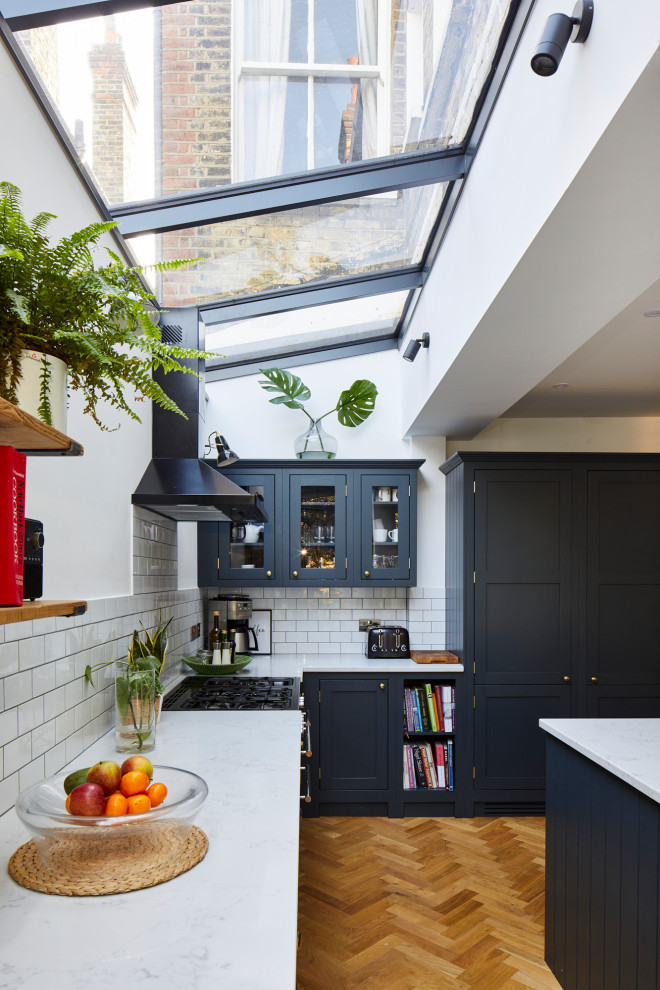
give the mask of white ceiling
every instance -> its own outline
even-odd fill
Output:
[[[505,417],[527,418],[660,416],[660,279],[632,303],[504,413]],[[658,312],[658,317],[648,318],[642,314],[654,310]],[[568,384],[570,388],[558,389],[552,387],[558,383]]]
[[[660,416],[660,318],[644,318],[643,312],[660,307],[660,52],[656,52],[563,196],[412,423],[407,435],[437,434],[468,441],[500,417],[542,418]],[[563,380],[571,388],[557,391],[550,386]]]

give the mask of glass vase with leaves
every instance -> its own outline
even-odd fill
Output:
[[[133,647],[134,631],[127,659],[106,661],[95,665],[86,665],[84,676],[86,681],[93,686],[92,671],[115,664],[117,672],[115,678],[115,728],[116,748],[121,752],[133,751],[144,752],[153,749],[155,745],[156,691],[157,672],[161,669],[161,661],[154,655],[137,655]]]
[[[335,457],[338,449],[337,440],[325,430],[320,422],[328,416],[336,412],[338,420],[341,425],[353,428],[365,421],[373,412],[378,391],[374,383],[365,379],[357,380],[346,390],[342,391],[335,406],[317,418],[311,416],[304,404],[311,396],[311,390],[296,376],[285,370],[275,368],[263,369],[259,371],[265,376],[265,380],[260,380],[259,384],[265,391],[277,393],[269,402],[277,405],[281,404],[292,409],[299,409],[307,416],[309,423],[307,430],[294,441],[295,456],[300,459],[330,459]]]

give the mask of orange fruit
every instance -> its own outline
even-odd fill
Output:
[[[148,775],[142,771],[137,770],[131,771],[124,774],[121,779],[120,786],[121,793],[126,797],[139,794],[144,794],[149,786],[150,781]]]
[[[167,786],[159,782],[154,782],[147,790],[146,794],[149,798],[152,807],[156,807],[161,804],[167,795]]]
[[[66,798],[65,805],[66,811],[70,813],[70,802],[71,796],[69,793]]]
[[[128,801],[126,797],[119,792],[115,792],[108,797],[106,804],[104,815],[107,816],[116,816],[128,814]]]
[[[147,795],[143,793],[139,793],[130,796],[127,798],[128,814],[140,814],[151,810],[151,803]]]

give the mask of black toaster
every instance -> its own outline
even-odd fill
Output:
[[[408,630],[399,626],[381,626],[371,628],[368,633],[366,657],[376,659],[410,659],[409,637]]]

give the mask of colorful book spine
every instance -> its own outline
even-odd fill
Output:
[[[448,789],[453,791],[454,787],[454,749],[453,740],[449,739],[447,742],[447,756],[448,778]]]
[[[421,731],[421,716],[419,708],[419,699],[416,690],[411,689],[411,701],[413,709],[414,731]]]
[[[436,708],[438,719],[439,731],[445,731],[445,727],[443,713],[441,692],[441,688],[439,684],[434,684],[433,687],[434,696],[436,703]]]
[[[407,731],[415,731],[415,725],[412,704],[411,693],[409,688],[405,688],[404,694],[404,698],[406,714]]]
[[[424,686],[426,705],[428,711],[428,715],[430,730],[434,732],[438,732],[438,726],[435,711],[433,694],[431,684],[427,681]]]
[[[438,785],[440,789],[446,789],[447,785],[445,768],[444,747],[442,743],[436,742],[434,745],[435,755],[435,759],[438,781]]]
[[[422,687],[417,687],[415,690],[418,700],[421,722],[421,731],[426,732],[430,731],[430,726],[424,690]]]
[[[417,787],[426,789],[428,785],[426,779],[419,745],[413,744],[412,749],[415,775]]]
[[[421,756],[424,774],[426,781],[427,788],[432,789],[433,787],[433,782],[429,762],[427,748],[425,744],[420,745],[420,756]]]
[[[26,456],[9,445],[0,447],[0,605],[21,605],[23,601],[25,521],[25,502]]]
[[[455,691],[455,687],[456,686],[452,685],[451,690],[451,704],[452,726],[452,731],[454,731],[456,726],[456,714]]]
[[[409,790],[415,788],[415,775],[412,754],[412,749],[410,744],[405,744],[403,748],[403,788]]]
[[[443,713],[443,717],[446,731],[453,731],[452,710],[451,704],[452,698],[452,686],[448,684],[441,684],[441,693]]]
[[[438,780],[434,760],[432,747],[430,741],[424,744],[426,749],[431,779],[431,788],[438,789]]]

